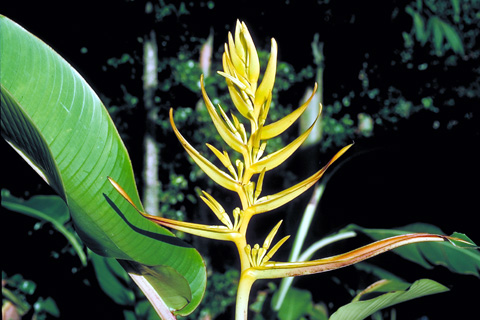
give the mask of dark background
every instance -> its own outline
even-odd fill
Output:
[[[366,60],[373,69],[372,78],[378,88],[391,84],[402,87],[405,96],[415,97],[424,83],[434,77],[440,79],[440,88],[458,85],[458,81],[474,81],[472,61],[467,61],[448,71],[448,82],[440,67],[424,76],[391,63],[402,49],[402,33],[411,29],[411,17],[404,12],[405,1],[332,1],[319,5],[317,1],[234,1],[218,1],[212,10],[206,4],[189,7],[191,14],[182,18],[168,18],[161,29],[144,17],[144,7],[138,3],[125,1],[56,1],[32,2],[13,1],[0,5],[0,13],[15,21],[51,46],[77,69],[97,92],[113,99],[120,91],[122,80],[102,68],[110,58],[132,50],[142,51],[137,39],[155,27],[157,34],[170,34],[173,40],[188,24],[191,34],[206,39],[211,26],[215,31],[214,46],[218,51],[238,18],[246,22],[258,46],[269,47],[269,38],[274,37],[279,45],[279,58],[300,69],[312,62],[310,44],[316,31],[325,45],[326,64],[324,101],[328,105],[337,97],[359,88],[358,72]],[[416,222],[432,223],[448,234],[456,231],[468,234],[475,242],[480,243],[478,194],[479,152],[478,99],[463,99],[453,107],[436,114],[421,112],[392,126],[380,129],[370,138],[358,139],[352,150],[352,159],[345,162],[331,179],[312,229],[312,237],[320,237],[351,223],[372,228],[392,228]],[[2,268],[8,275],[19,273],[37,283],[41,295],[53,297],[62,312],[62,319],[117,319],[119,310],[98,288],[91,268],[81,268],[77,258],[64,255],[60,260],[52,257],[52,251],[60,252],[65,245],[65,240],[46,226],[37,231],[32,231],[35,221],[2,209]],[[428,319],[470,318],[478,312],[478,279],[470,276],[452,274],[441,267],[428,271],[399,259],[392,253],[375,259],[379,264],[411,281],[425,277],[432,278],[452,288],[451,292],[410,302],[398,314],[398,319],[418,319],[428,313]],[[2,188],[8,189],[16,196],[53,193],[21,159],[1,140],[3,165]],[[136,132],[143,132],[141,117],[133,115],[126,132],[130,138],[125,141],[137,170],[142,169]],[[345,269],[329,275],[350,283],[359,282],[354,271]],[[303,159],[309,155],[302,154],[287,164],[302,177]],[[330,277],[317,274],[314,279],[319,287],[335,288]],[[337,296],[346,303],[350,299],[345,290],[338,288],[327,295]],[[135,90],[141,89],[141,78],[129,79]],[[432,57],[421,51],[415,59],[427,61]],[[308,199],[307,195],[294,205],[302,208]],[[300,93],[294,90],[290,94],[293,101],[298,101]],[[446,128],[451,119],[456,119],[457,125]],[[431,127],[435,120],[441,124],[437,130]],[[334,154],[333,148],[326,154],[325,159]],[[300,283],[313,280],[305,278]]]

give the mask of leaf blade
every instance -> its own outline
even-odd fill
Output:
[[[439,283],[429,279],[416,280],[407,290],[398,290],[384,294],[375,298],[363,301],[355,301],[341,307],[330,317],[330,320],[338,320],[342,319],[355,320],[361,320],[366,318],[379,310],[389,307],[402,302],[429,295],[448,291],[449,289]]]
[[[137,207],[142,208],[136,188],[132,166],[126,149],[108,113],[96,94],[76,70],[51,48],[17,24],[5,17],[0,15],[0,63],[2,134],[8,141],[32,161],[32,165],[41,171],[48,179],[49,183],[66,201],[80,237],[94,252],[119,259],[134,260],[146,265],[163,265],[172,266],[191,284],[194,297],[185,310],[194,308],[201,300],[206,283],[206,271],[202,259],[196,250],[175,238],[169,231],[143,218],[111,187],[106,176],[112,176],[124,187]]]

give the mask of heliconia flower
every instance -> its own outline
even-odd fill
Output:
[[[273,239],[277,232],[282,222],[282,220],[277,223],[277,224],[271,231],[266,238],[261,248],[258,244],[255,244],[253,248],[249,245],[245,246],[245,251],[248,257],[250,264],[253,268],[264,266],[276,252],[285,241],[287,241],[290,236],[283,237],[269,252],[268,250],[271,244]]]
[[[249,133],[240,119],[232,113],[229,117],[221,106],[215,107],[208,96],[201,75],[200,82],[202,95],[208,112],[217,131],[226,144],[243,158],[232,163],[231,158],[227,151],[221,151],[207,142],[207,146],[226,169],[221,169],[196,150],[183,136],[174,123],[173,110],[170,110],[170,122],[174,132],[186,151],[196,164],[205,172],[208,177],[221,186],[238,194],[241,206],[234,209],[231,217],[214,197],[203,190],[200,197],[220,221],[222,225],[206,225],[169,219],[150,215],[138,209],[127,194],[112,178],[108,178],[116,190],[144,217],[163,226],[195,235],[213,239],[233,242],[236,246],[240,257],[241,273],[237,297],[236,319],[246,319],[250,287],[257,279],[288,277],[323,272],[347,266],[359,262],[395,248],[412,243],[435,241],[458,241],[471,244],[463,240],[445,236],[422,233],[402,235],[378,241],[355,250],[335,256],[311,261],[297,262],[275,262],[270,260],[289,236],[285,237],[270,249],[274,237],[281,224],[281,220],[270,232],[261,247],[257,244],[253,246],[248,245],[246,239],[247,228],[253,216],[274,210],[293,200],[314,185],[331,165],[353,145],[346,146],[336,153],[330,161],[308,178],[287,189],[271,195],[261,195],[266,172],[274,169],[286,161],[305,141],[319,117],[321,112],[321,106],[316,120],[304,133],[281,149],[264,156],[267,141],[286,131],[304,112],[312,99],[317,89],[316,83],[311,97],[297,109],[278,121],[268,124],[267,117],[272,99],[272,92],[275,81],[277,58],[277,44],[273,38],[271,42],[271,52],[262,81],[258,86],[260,64],[253,40],[245,24],[237,21],[234,35],[229,33],[223,57],[223,71],[219,72],[225,79],[233,103],[240,115],[249,121],[250,129]],[[252,181],[254,175],[258,175],[256,182]]]
[[[207,110],[218,133],[230,148],[239,153],[242,158],[233,163],[227,151],[221,151],[207,142],[207,146],[223,165],[224,169],[218,167],[195,149],[183,136],[174,123],[173,110],[170,110],[170,122],[177,137],[194,162],[214,181],[221,186],[238,194],[242,208],[236,208],[233,213],[233,221],[220,204],[208,194],[204,192],[201,198],[223,224],[219,226],[209,226],[154,217],[141,213],[146,217],[164,226],[205,237],[225,240],[238,239],[237,232],[244,237],[250,220],[254,215],[273,210],[287,203],[302,194],[319,180],[330,165],[349,149],[351,145],[344,147],[321,169],[305,180],[285,190],[272,195],[261,195],[266,172],[274,169],[283,163],[299,148],[309,135],[316,121],[304,133],[281,149],[266,155],[265,150],[268,140],[278,136],[291,126],[307,108],[317,89],[316,85],[309,99],[298,108],[283,118],[273,123],[267,123],[267,117],[271,102],[273,88],[275,81],[277,58],[277,42],[272,38],[270,56],[261,83],[257,83],[260,76],[260,64],[253,40],[244,22],[237,21],[234,35],[229,33],[223,57],[223,71],[217,72],[225,78],[233,103],[240,114],[249,122],[250,128],[249,133],[242,121],[233,114],[227,115],[221,106],[215,107],[207,95],[202,75],[199,82]],[[235,243],[241,252],[246,240]],[[245,254],[240,252],[241,259],[246,259]],[[258,176],[255,183],[251,178]]]

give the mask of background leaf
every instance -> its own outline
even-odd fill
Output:
[[[278,312],[278,318],[281,320],[294,320],[299,319],[303,316],[312,308],[313,304],[312,295],[309,291],[305,290],[298,289],[291,286],[287,292],[284,302]],[[274,297],[274,301],[276,299],[275,295],[278,295],[278,291],[276,291]]]
[[[89,254],[91,258],[99,285],[106,294],[119,305],[129,305],[133,306],[135,301],[135,294],[127,285],[130,281],[128,274],[118,262],[116,259],[103,257],[90,251]]]
[[[57,306],[55,302],[51,297],[47,297],[46,299],[41,298],[34,304],[34,308],[37,313],[46,313],[54,317],[59,318],[60,316],[60,311]]]
[[[458,33],[450,24],[443,21],[442,22],[442,27],[447,41],[450,45],[453,51],[456,53],[463,55],[465,54],[464,47],[461,39]]]
[[[201,257],[196,250],[173,236],[169,231],[141,217],[113,188],[107,180],[107,176],[113,177],[126,191],[138,207],[142,208],[135,184],[132,168],[128,154],[109,115],[96,94],[80,75],[63,59],[40,40],[6,17],[0,16],[0,44],[1,116],[2,135],[59,194],[66,201],[79,235],[91,250],[103,256],[134,261],[151,266],[165,265],[174,268],[188,283],[192,292],[192,302],[180,313],[189,313],[197,306],[203,296],[206,280],[205,266]]]
[[[406,259],[421,265],[429,270],[435,265],[441,265],[456,273],[476,275],[475,276],[480,278],[480,252],[477,250],[453,245],[447,242],[439,243],[426,243],[414,244],[405,246],[392,251]],[[350,230],[360,231],[375,240],[379,240],[385,238],[408,233],[424,232],[444,235],[441,229],[433,225],[421,223],[416,223],[395,229],[369,229],[360,227],[356,225],[351,225],[346,228]],[[452,236],[462,238],[471,241],[467,236],[455,232]]]
[[[433,43],[437,53],[437,55],[440,55],[442,51],[442,46],[444,38],[444,33],[442,25],[442,20],[435,16],[430,18],[428,23],[430,27],[430,29],[433,35]]]
[[[28,200],[24,200],[13,196],[6,190],[2,190],[2,196],[1,205],[9,210],[24,214],[29,216],[49,223],[67,239],[77,254],[84,266],[87,264],[87,258],[85,253],[83,250],[83,245],[76,236],[76,233],[65,225],[70,219],[68,209],[64,201],[59,196],[34,196]]]
[[[387,286],[378,288],[380,292],[384,289],[388,289],[390,292],[386,293],[374,298],[363,301],[355,301],[341,307],[330,317],[330,320],[360,320],[365,318],[380,310],[402,302],[429,295],[448,291],[448,288],[430,279],[422,279],[413,283],[409,288],[405,290],[405,284],[400,282],[389,282]],[[394,292],[390,290],[396,288]],[[373,289],[370,293],[375,291]]]
[[[413,25],[415,29],[415,35],[417,40],[423,45],[425,44],[428,38],[428,34],[425,30],[425,24],[423,19],[421,15],[411,7],[407,5],[406,10],[406,12],[412,16],[413,21]]]

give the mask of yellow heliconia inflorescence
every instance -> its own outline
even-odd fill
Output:
[[[170,110],[170,122],[176,135],[187,152],[198,166],[214,181],[221,186],[238,194],[241,205],[233,210],[232,219],[219,202],[203,190],[201,198],[224,225],[211,226],[173,220],[149,215],[140,211],[144,216],[162,225],[188,233],[219,240],[233,241],[237,246],[240,257],[242,270],[265,264],[288,238],[284,238],[267,253],[273,238],[280,226],[279,222],[268,236],[262,247],[256,245],[252,247],[246,243],[246,233],[249,222],[254,215],[273,210],[289,202],[304,192],[318,181],[330,165],[351,146],[344,147],[322,168],[307,179],[287,189],[273,195],[261,196],[263,182],[267,171],[274,169],[285,161],[298,149],[308,136],[315,123],[295,140],[281,149],[268,155],[264,155],[268,140],[280,135],[296,121],[305,110],[314,96],[317,86],[309,99],[297,109],[278,121],[267,124],[267,118],[272,99],[272,94],[275,81],[277,61],[277,42],[272,38],[270,56],[261,82],[258,83],[260,76],[260,64],[258,54],[251,36],[245,23],[237,21],[234,35],[229,33],[222,60],[224,70],[217,73],[224,77],[233,103],[240,115],[247,120],[250,129],[248,133],[246,126],[233,112],[228,115],[221,107],[215,108],[207,94],[202,75],[200,79],[201,89],[206,108],[218,133],[229,147],[241,155],[242,160],[236,160],[234,165],[227,151],[221,151],[207,143],[207,147],[214,153],[226,170],[220,169],[197,151],[182,135],[173,121],[173,110]],[[255,182],[251,179],[258,174]],[[124,197],[128,200],[128,196],[123,192]]]
[[[226,169],[220,169],[197,151],[182,135],[173,121],[173,110],[170,110],[170,122],[177,137],[194,162],[214,181],[221,186],[238,194],[240,202],[240,207],[235,208],[231,217],[217,200],[203,190],[200,197],[218,218],[223,225],[205,225],[168,219],[149,215],[137,209],[127,194],[113,179],[109,178],[114,187],[145,217],[161,225],[184,232],[208,238],[234,242],[237,248],[241,264],[241,274],[237,296],[236,319],[246,319],[248,307],[248,297],[252,283],[258,279],[277,278],[322,272],[350,265],[381,253],[406,244],[427,241],[445,241],[450,237],[426,234],[417,234],[403,235],[379,241],[342,255],[305,262],[271,262],[271,258],[289,236],[282,239],[270,249],[274,237],[281,224],[281,220],[269,233],[262,246],[256,243],[253,247],[246,242],[247,227],[254,215],[271,211],[293,200],[312,186],[320,179],[330,165],[348,150],[351,145],[341,148],[325,166],[303,181],[287,189],[272,195],[261,196],[263,183],[266,173],[283,163],[296,151],[307,138],[320,114],[310,128],[285,147],[270,154],[264,155],[268,140],[280,135],[296,121],[309,105],[317,89],[316,85],[310,98],[298,108],[283,118],[273,123],[267,123],[267,116],[272,100],[272,93],[275,81],[277,58],[277,42],[272,38],[270,56],[260,84],[260,62],[253,40],[245,24],[237,21],[235,34],[229,33],[223,56],[223,71],[217,72],[225,78],[232,101],[238,112],[249,124],[249,133],[244,123],[232,112],[229,117],[221,106],[215,107],[207,95],[202,76],[200,80],[201,89],[206,108],[218,133],[229,147],[241,155],[242,160],[237,160],[233,164],[227,151],[221,151],[207,143],[208,147]],[[256,182],[251,180],[257,175]]]
[[[300,147],[312,129],[314,124],[309,129],[288,145],[281,149],[268,155],[263,155],[268,140],[277,136],[290,127],[300,116],[309,104],[314,94],[299,108],[277,122],[266,124],[267,117],[271,102],[276,73],[277,55],[277,45],[275,39],[271,40],[271,51],[266,70],[259,85],[260,65],[258,55],[251,36],[245,24],[238,21],[234,35],[229,33],[223,56],[223,71],[217,72],[225,78],[232,101],[240,115],[248,121],[250,129],[248,133],[245,125],[233,112],[229,117],[221,106],[215,107],[206,93],[202,75],[200,82],[205,105],[219,134],[230,148],[241,154],[243,160],[237,160],[234,165],[227,151],[221,151],[207,143],[207,147],[215,154],[226,170],[222,170],[209,161],[190,145],[177,129],[173,120],[173,111],[170,112],[170,121],[175,133],[187,152],[206,174],[219,185],[238,194],[241,202],[241,208],[236,208],[233,213],[233,222],[220,204],[204,191],[201,199],[209,206],[226,228],[234,232],[245,234],[250,219],[254,215],[275,209],[292,200],[313,185],[323,174],[328,166],[347,150],[349,146],[341,150],[325,167],[308,179],[282,192],[273,195],[260,197],[265,173],[281,164]],[[231,236],[224,234],[224,240],[231,240]],[[257,174],[256,182],[251,180]],[[212,229],[205,226],[204,231]],[[218,239],[218,235],[212,237]]]

